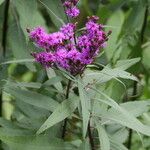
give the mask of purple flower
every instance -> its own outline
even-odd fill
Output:
[[[67,10],[65,11],[68,16],[72,18],[76,18],[80,13],[79,9],[75,6],[73,7],[65,9]]]
[[[68,14],[66,15],[72,18],[76,18],[80,13],[79,9],[76,7],[77,4],[79,0],[66,0],[63,5],[64,5],[66,9],[65,13]]]
[[[40,40],[39,39],[40,37],[44,35],[45,35],[45,29],[42,27],[38,27],[36,28],[30,32],[30,33],[29,37],[34,41]]]
[[[43,65],[45,67],[53,67],[51,66],[57,67],[55,66],[60,67],[71,73],[72,75],[76,75],[82,73],[86,66],[87,65],[92,63],[97,55],[101,52],[100,51],[106,44],[107,39],[109,34],[107,36],[103,29],[101,25],[97,23],[98,17],[93,16],[87,19],[89,20],[87,21],[85,30],[81,35],[77,36],[76,33],[76,24],[70,23],[69,23],[65,25],[60,28],[60,31],[48,34],[49,33],[46,33],[44,29],[40,27],[36,28],[29,33],[29,36],[35,43],[37,45],[45,50],[44,52],[36,53],[32,54],[36,61]],[[71,2],[67,2],[66,5],[67,6],[71,3],[71,4],[77,2],[72,0]]]
[[[45,67],[51,67],[55,61],[55,57],[52,53],[48,52],[41,52],[39,53],[32,53],[32,55],[35,59],[35,60]]]
[[[74,49],[70,51],[69,51],[67,55],[67,59],[74,60],[72,61],[77,61],[77,60],[81,61],[80,57],[81,55],[81,53],[75,49]]]
[[[49,46],[53,47],[57,45],[62,44],[65,39],[65,35],[61,32],[54,32],[56,33],[49,34],[48,40]]]
[[[64,36],[66,40],[70,39],[74,37],[74,33],[75,31],[76,25],[72,23],[69,23],[65,25],[59,30],[64,34]]]

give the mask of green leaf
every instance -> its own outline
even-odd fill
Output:
[[[7,86],[4,90],[8,93],[12,95],[21,101],[22,101],[31,105],[39,107],[53,112],[56,108],[58,105],[59,107],[59,103],[51,98],[52,97],[45,96],[41,94],[34,92],[26,90],[21,89],[16,87]]]
[[[17,126],[10,121],[7,120],[1,117],[0,118],[0,125],[1,127],[14,129],[19,128]]]
[[[24,35],[22,29],[21,29],[19,24],[15,22],[14,24],[10,26],[8,35],[9,39],[8,38],[10,46],[12,50],[13,54],[16,59],[32,59],[32,58],[29,51],[28,52],[26,40]],[[31,63],[25,63],[29,69],[33,70],[31,71],[36,71],[36,70],[35,66]]]
[[[101,99],[97,99],[97,100],[106,104],[114,108],[115,109],[108,109],[110,110],[102,114],[101,115],[102,118],[106,118],[110,120],[118,123],[122,125],[132,129],[145,135],[150,136],[150,127],[142,124],[141,122],[132,115],[133,114],[129,112],[122,107],[119,106],[114,100],[102,93],[101,94],[107,99],[103,100]]]
[[[93,87],[90,88],[97,92],[97,94],[99,94],[105,99],[96,98],[92,98],[95,100],[106,104],[112,107],[114,109],[109,109],[108,111],[102,112],[103,113],[99,115],[103,118],[106,118],[110,120],[118,123],[122,125],[132,129],[145,135],[150,136],[150,126],[145,125],[140,122],[137,118],[132,115],[133,114],[127,111],[127,110],[120,106],[111,98],[104,93],[99,90],[98,90]]]
[[[38,107],[34,106],[19,100],[20,99],[16,99],[15,106],[17,111],[17,109],[21,110],[20,114],[21,113],[23,115],[29,117],[27,118],[37,119],[44,118],[44,120],[46,116],[49,115],[49,111],[44,109],[42,109]]]
[[[150,100],[147,100],[143,101],[137,101],[124,103],[120,104],[120,106],[127,110],[129,112],[136,117],[137,117],[148,111],[150,108]]]
[[[123,70],[125,70],[129,68],[140,61],[142,59],[140,58],[132,58],[134,59],[121,60],[117,61],[116,65],[114,66],[117,68]]]
[[[18,134],[14,135],[13,133],[13,135],[9,132],[5,132],[5,130],[0,129],[0,139],[5,143],[13,150],[63,150],[61,149],[70,150],[70,149],[74,150],[74,146],[69,143],[66,143],[61,140],[62,139],[53,138],[49,139],[48,137],[44,135],[45,136],[38,136],[28,135],[24,135],[22,131],[22,136],[21,134],[17,135]]]
[[[63,8],[61,0],[54,0],[56,1],[52,0],[39,0],[40,3],[43,4],[43,5],[47,10],[49,13],[53,23],[57,26],[56,27],[60,28],[64,23],[65,22],[67,22],[65,13],[64,12],[64,8]]]
[[[145,8],[146,8],[142,3],[144,2],[142,1],[136,1],[138,2],[134,5],[133,6],[131,9],[132,9],[129,14],[127,19],[126,20],[123,28],[127,31],[126,32],[128,31],[128,33],[132,32],[131,33],[138,31],[140,32],[143,24],[145,12]]]
[[[119,142],[117,143],[124,143],[127,139],[129,135],[128,129],[124,127],[121,126],[123,125],[117,125],[116,123],[114,124],[108,124],[107,127],[107,132],[110,136],[111,134],[112,139],[114,139],[114,140]]]
[[[34,59],[21,59],[19,60],[12,60],[0,63],[0,65],[10,64],[15,63],[23,63],[34,62]]]
[[[111,145],[111,149],[114,150],[128,150],[125,146],[117,141],[116,142],[113,138],[109,137],[110,139]]]
[[[101,125],[100,123],[96,123],[96,127],[98,131],[99,138],[100,144],[101,149],[104,150],[110,150],[110,144],[109,139],[105,130]]]
[[[7,80],[7,82],[5,86],[9,86],[9,85],[17,87],[26,88],[33,88],[38,89],[43,85],[41,83],[35,82],[16,82],[11,80]]]
[[[74,112],[78,105],[78,99],[74,97],[73,96],[71,100],[71,98],[66,100],[61,103],[49,117],[40,128],[37,132],[37,134],[39,134],[51,127],[56,124],[62,121],[66,118],[70,116]]]
[[[83,138],[87,137],[86,136],[88,124],[90,116],[90,100],[85,90],[84,89],[83,84],[82,86],[82,81],[80,80],[79,79],[78,84],[79,93],[81,104],[82,110],[83,124]]]
[[[86,86],[89,83],[93,83],[95,84],[100,83],[104,83],[110,81],[108,80],[114,79],[118,80],[118,78],[128,79],[133,80],[138,82],[138,79],[133,75],[123,70],[116,68],[112,69],[110,68],[106,68],[106,67],[101,71],[93,71],[87,70],[85,73],[85,77],[84,75],[83,80]]]
[[[112,34],[110,36],[107,44],[109,45],[105,48],[105,50],[108,60],[111,60],[112,59],[114,55],[117,50],[116,51],[118,44],[118,38],[121,31],[124,20],[124,18],[125,18],[123,13],[120,9],[119,11],[117,11],[114,13],[112,15],[108,20],[107,25],[110,26],[115,26],[115,28],[110,29],[112,30]]]
[[[45,26],[45,21],[44,19],[38,10],[37,1],[38,0],[24,0],[26,1],[18,0],[14,0],[12,1],[13,7],[14,5],[18,13],[19,17],[18,23],[19,21],[20,23],[20,25],[23,31],[27,38],[28,34],[26,30],[28,28],[33,28],[37,26]]]

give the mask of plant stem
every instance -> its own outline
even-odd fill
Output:
[[[68,119],[66,118],[64,121],[64,123],[62,133],[62,139],[66,138],[65,137],[67,124]],[[66,97],[64,98],[68,99],[69,97],[69,93],[71,85],[71,80],[69,80],[68,83],[66,91]]]
[[[91,128],[90,124],[90,120],[89,119],[88,128],[88,133],[91,147],[91,150],[95,150],[94,141],[93,137],[92,136]]]
[[[6,0],[5,4],[4,13],[4,17],[3,28],[2,41],[3,52],[3,56],[5,57],[6,51],[7,35],[8,27],[8,14],[9,8],[10,0]]]
[[[128,140],[127,147],[129,150],[131,149],[132,140],[132,136],[133,132],[131,128],[129,131],[129,136]]]
[[[10,0],[6,0],[5,2],[4,13],[4,19],[3,26],[2,41],[2,46],[3,50],[2,53],[3,57],[5,57],[6,51],[7,38],[8,24],[8,14],[9,8]],[[2,116],[2,91],[0,91],[0,116]]]
[[[138,82],[134,81],[133,86],[133,91],[132,96],[133,96],[132,100],[133,102],[136,98],[137,92],[137,83]],[[133,132],[131,128],[129,131],[129,136],[127,146],[128,149],[131,149],[132,141],[132,136]]]

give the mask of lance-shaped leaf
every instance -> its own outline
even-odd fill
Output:
[[[116,66],[115,64],[116,68],[123,70],[125,70],[129,68],[140,61],[142,59],[140,58],[132,58],[134,59],[121,60],[117,61]]]
[[[26,103],[30,104],[34,106],[38,106],[37,107],[45,109],[53,112],[59,104],[58,102],[54,100],[50,97],[34,92],[28,90],[24,90],[17,87],[7,86],[4,90],[8,93],[15,97],[21,101],[25,102]]]
[[[87,85],[89,83],[93,83],[95,84],[100,83],[104,83],[110,81],[111,79],[115,79],[118,80],[118,78],[125,79],[133,80],[138,82],[138,80],[135,76],[130,73],[125,71],[118,68],[116,68],[112,69],[107,67],[105,68],[101,71],[95,71],[87,70],[83,79],[85,85]]]
[[[66,118],[70,116],[74,112],[78,105],[78,101],[79,102],[77,98],[75,96],[62,102],[49,117],[40,128],[37,132],[37,134],[39,134],[51,127],[56,124],[62,121]]]
[[[10,130],[2,129],[1,127],[0,132],[0,139],[6,144],[13,150],[59,150],[63,149],[68,150],[75,150],[75,147],[71,144],[67,142],[63,142],[62,140],[57,138],[53,138],[49,139],[48,136],[44,135],[45,136],[40,135],[40,136],[28,134],[29,133],[21,130]]]
[[[20,60],[21,59],[31,60],[32,58],[30,54],[30,51],[28,50],[26,40],[22,30],[18,22],[16,22],[10,26],[8,36],[9,43],[12,51],[15,58]],[[33,71],[36,71],[35,66],[34,67],[33,63],[29,62],[31,63],[25,62],[26,66]]]
[[[96,123],[96,127],[98,131],[99,138],[100,144],[101,149],[104,150],[110,150],[110,144],[108,136],[104,128],[103,129],[103,125],[102,127],[101,124],[97,122]]]
[[[101,114],[101,117],[106,118],[110,120],[118,123],[122,125],[132,129],[145,135],[150,136],[150,127],[143,124],[135,117],[134,117],[132,113],[129,112],[124,108],[118,105],[115,101],[115,100],[112,99],[108,96],[100,91],[96,91],[100,93],[103,97],[104,95],[104,99],[94,99],[96,100],[106,104],[112,107],[114,109],[109,109],[109,111],[107,111]]]
[[[82,111],[83,125],[83,136],[85,139],[86,136],[88,124],[90,116],[90,100],[84,88],[81,80],[78,81],[78,86],[80,98]]]

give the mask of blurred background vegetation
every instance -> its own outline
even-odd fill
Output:
[[[150,99],[150,10],[150,0],[80,0],[79,7],[82,15],[73,22],[78,22],[78,28],[82,28],[84,26],[87,16],[96,15],[100,17],[100,23],[104,25],[106,31],[112,30],[112,32],[105,51],[101,53],[100,57],[95,60],[103,65],[107,65],[109,63],[113,66],[119,65],[119,60],[138,58],[134,60],[139,62],[128,70],[130,72],[139,78],[140,84],[132,81],[124,81],[127,86],[126,92],[121,83],[113,80],[104,85],[103,87],[108,95],[113,98],[118,100],[118,103],[129,101],[133,101],[136,99]],[[0,0],[0,63],[13,60],[13,63],[2,65],[0,67],[0,91],[1,89],[0,98],[1,116],[7,119],[15,119],[17,111],[13,111],[16,106],[12,100],[13,98],[3,91],[2,87],[6,82],[6,80],[20,82],[24,84],[27,82],[37,82],[41,83],[47,80],[46,72],[40,66],[28,61],[31,59],[30,52],[36,50],[35,46],[29,41],[26,29],[29,28],[33,28],[37,26],[43,26],[50,32],[57,31],[61,24],[58,21],[50,11],[51,10],[58,16],[65,19],[65,16],[59,4],[62,1],[56,0],[40,0],[42,1],[34,0]],[[130,149],[133,150],[150,150],[150,138],[143,136],[143,145],[137,133],[133,133],[130,131],[127,136],[132,137]],[[140,119],[150,125],[150,119],[149,115],[145,113]],[[22,59],[28,62],[19,62],[16,60],[21,60]],[[42,92],[46,94],[52,94],[47,91]],[[126,140],[126,145],[128,145],[130,141]]]

